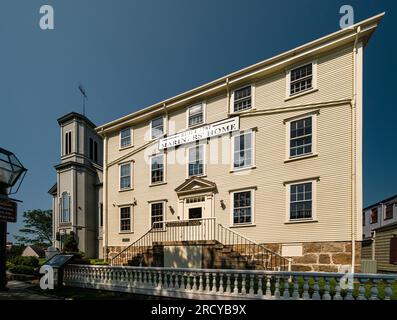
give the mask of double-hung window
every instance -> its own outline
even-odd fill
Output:
[[[151,122],[151,139],[155,139],[162,136],[164,133],[164,118],[162,117],[158,117],[160,118],[153,119]]]
[[[204,145],[197,145],[197,146],[189,148],[188,151],[188,175],[189,177],[193,176],[197,176],[204,175]]]
[[[253,132],[251,131],[233,137],[233,169],[239,169],[249,167],[251,167],[253,163]]]
[[[121,207],[120,210],[120,232],[129,232],[132,230],[131,215],[131,207],[129,206],[127,207]]]
[[[151,159],[151,184],[161,183],[165,181],[164,172],[164,155],[162,154],[160,155],[152,156]]]
[[[314,88],[314,72],[315,66],[312,62],[296,68],[289,71],[289,97],[294,95]]]
[[[204,108],[203,104],[199,104],[188,108],[188,127],[190,127],[198,125],[204,123]]]
[[[393,211],[394,205],[393,203],[391,204],[387,204],[385,210],[385,220],[390,219],[394,218],[393,217]]]
[[[291,221],[295,220],[308,219],[313,219],[313,182],[304,182],[306,183],[293,184],[289,185],[290,191],[289,217]]]
[[[130,163],[125,163],[120,165],[120,190],[123,190],[132,188],[132,164]]]
[[[233,112],[235,113],[250,109],[252,108],[252,87],[253,86],[249,85],[238,89],[233,92]]]
[[[154,203],[151,203],[151,219],[152,227],[155,229],[163,229],[164,213],[164,202],[158,202]]]
[[[371,210],[370,219],[370,223],[373,224],[378,222],[378,208],[372,208]]]
[[[297,157],[313,153],[313,115],[308,117],[292,121],[290,121],[289,128],[289,139],[290,137],[289,146],[289,158]]]
[[[120,148],[124,148],[128,147],[132,145],[132,129],[130,128],[126,128],[120,131]]]
[[[242,191],[237,191],[232,193],[233,217],[233,225],[246,224],[251,224],[253,221],[253,190],[246,190]]]

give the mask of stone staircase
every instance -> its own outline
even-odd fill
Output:
[[[202,268],[215,269],[232,269],[255,270],[265,270],[266,266],[262,264],[264,260],[262,256],[266,254],[265,252],[257,253],[255,254],[247,252],[239,252],[242,251],[229,245],[224,245],[214,240],[212,243],[206,243],[203,252],[204,258],[203,256]],[[168,245],[158,244],[152,247],[142,251],[133,257],[128,263],[129,266],[156,267],[164,267],[164,248]],[[184,243],[185,246],[196,245],[194,244]],[[171,243],[170,245],[176,245]]]

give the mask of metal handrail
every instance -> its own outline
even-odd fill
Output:
[[[291,259],[285,257],[250,239],[229,228],[219,224],[218,225],[217,241],[226,246],[231,246],[233,251],[236,247],[237,251],[244,253],[247,260],[252,262],[252,263],[261,265],[265,270],[274,270],[285,271],[291,269]],[[234,239],[237,238],[237,241]]]

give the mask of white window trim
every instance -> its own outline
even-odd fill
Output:
[[[239,227],[254,226],[255,224],[255,194],[256,188],[245,188],[231,191],[230,194],[230,227]],[[251,222],[249,223],[243,223],[235,224],[234,221],[234,194],[237,193],[246,192],[248,191],[252,192],[251,193]]]
[[[187,161],[186,166],[186,177],[189,178],[193,177],[194,176],[189,176],[189,159],[190,149],[195,148],[198,146],[203,147],[203,174],[201,175],[196,176],[199,177],[205,177],[207,173],[207,152],[206,147],[207,145],[203,143],[199,143],[199,144],[186,148],[187,152],[186,157]]]
[[[119,133],[119,150],[123,150],[128,148],[133,147],[134,143],[133,136],[133,128],[131,127],[127,128],[125,128],[120,130]],[[126,146],[122,146],[121,143],[122,138],[121,137],[121,132],[125,130],[126,130],[129,129],[130,131],[130,144]]]
[[[230,168],[230,172],[237,172],[256,168],[256,160],[255,162],[256,156],[256,148],[255,144],[256,138],[256,130],[254,129],[249,129],[247,130],[240,130],[242,131],[232,133],[231,140],[230,138],[231,144],[231,149],[230,147],[231,153],[231,157],[230,155],[231,161]],[[234,168],[234,150],[235,152],[234,146],[234,142],[235,138],[242,135],[247,133],[251,133],[251,142],[252,150],[251,161],[251,165],[238,168]]]
[[[166,133],[166,117],[164,116],[157,116],[159,117],[155,117],[150,120],[150,139],[151,141],[159,139],[165,135]],[[163,134],[155,138],[152,135],[152,123],[155,119],[156,120],[160,118],[163,118]]]
[[[199,127],[205,125],[206,123],[206,101],[202,101],[204,102],[194,104],[187,107],[186,110],[186,130]],[[200,105],[201,103],[202,107],[203,117],[203,121],[202,123],[191,126],[189,126],[189,119],[190,109],[193,107]]]
[[[286,218],[285,223],[296,223],[313,222],[317,222],[317,185],[318,179],[310,179],[306,180],[302,180],[291,182],[285,183],[286,191]],[[291,203],[290,200],[291,186],[294,185],[303,184],[305,183],[312,183],[312,217],[310,218],[298,219],[290,219],[290,207]]]
[[[307,62],[296,65],[286,70],[286,94],[285,99],[288,100],[306,94],[310,92],[313,92],[318,90],[317,81],[317,64],[318,66],[317,60],[313,60],[311,61],[307,61]],[[312,65],[312,88],[293,94],[290,93],[290,87],[291,71],[311,63]]]
[[[243,86],[237,88],[232,91],[230,99],[231,100],[229,114],[232,115],[239,114],[247,112],[249,112],[256,109],[255,100],[255,83],[250,83],[252,84],[247,84]],[[244,110],[234,112],[234,97],[235,91],[242,89],[250,85],[251,85],[251,108]]]
[[[149,157],[150,159],[149,164],[150,162],[149,179],[149,186],[155,186],[162,185],[167,183],[167,160],[166,153],[157,153],[159,154],[154,154],[150,156]],[[159,182],[152,183],[152,159],[159,156],[162,156],[163,158],[163,181]]]
[[[118,183],[119,187],[119,192],[131,190],[135,189],[134,188],[134,179],[133,175],[134,169],[134,162],[132,161],[127,161],[129,162],[124,162],[119,164],[119,179]],[[130,187],[126,188],[121,188],[121,169],[122,165],[127,165],[125,164],[130,164]]]
[[[317,123],[318,111],[312,112],[299,115],[295,117],[284,120],[284,122],[286,125],[286,143],[285,158],[285,162],[316,156],[318,155],[317,150]],[[312,151],[309,153],[296,156],[290,156],[290,144],[291,134],[290,136],[291,122],[292,122],[304,119],[310,117],[312,118]]]
[[[166,207],[167,201],[165,200],[156,200],[154,201],[150,201],[149,204],[149,223],[150,229],[153,227],[152,222],[152,204],[156,204],[161,203],[163,204],[163,221],[166,221],[166,216],[165,218],[166,212]],[[165,225],[163,225],[163,228],[154,229],[154,231],[161,231],[165,230]]]
[[[133,233],[134,227],[133,222],[134,224],[133,213],[133,206],[129,205],[124,205],[126,206],[122,206],[118,207],[119,213],[119,233],[122,234],[126,234]],[[130,230],[121,230],[121,212],[122,208],[130,208]]]

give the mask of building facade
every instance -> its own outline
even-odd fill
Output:
[[[96,133],[94,124],[86,117],[78,113],[72,112],[58,119],[58,123],[60,127],[60,145],[61,163],[55,166],[57,181],[49,191],[53,198],[53,246],[61,250],[66,236],[73,235],[78,243],[79,251],[84,252],[87,257],[102,257],[103,252],[102,245],[102,180],[103,146],[101,137]]]
[[[376,266],[376,271],[384,273],[397,272],[397,194],[367,207],[363,211],[363,231],[362,254],[362,259],[372,261]]]
[[[363,239],[370,239],[373,235],[373,231],[381,227],[390,225],[397,222],[397,194],[381,201],[364,208],[363,213]]]
[[[215,218],[216,222],[282,255],[293,257],[294,270],[335,271],[348,264],[359,268],[362,234],[362,91],[363,49],[383,15],[380,15],[239,71],[96,128],[104,140],[104,167],[103,190],[104,226],[103,240],[104,256],[109,259],[139,239],[161,221]]]

